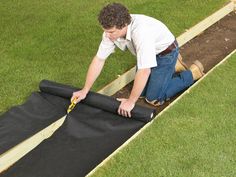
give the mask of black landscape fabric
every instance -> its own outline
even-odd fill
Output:
[[[75,177],[84,176],[88,173],[143,126],[152,119],[154,112],[152,109],[136,106],[132,112],[132,118],[125,118],[116,114],[119,104],[116,99],[96,93],[90,92],[84,101],[78,104],[72,112],[67,117],[64,123],[50,138],[46,140],[24,157],[6,171],[1,174],[1,176],[34,177]],[[73,91],[79,89],[72,87],[56,83],[51,81],[43,80],[40,84],[40,88],[41,92],[37,92],[32,94],[25,104],[15,107],[11,109],[0,117],[0,154],[41,130],[63,116],[66,112]]]

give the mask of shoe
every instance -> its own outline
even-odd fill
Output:
[[[184,71],[188,69],[188,66],[184,63],[181,55],[179,53],[178,57],[175,67],[175,72],[180,72]]]
[[[160,106],[165,103],[164,102],[164,101],[161,102],[157,100],[150,101],[146,98],[145,97],[146,102],[152,105],[153,106]]]
[[[190,71],[192,72],[193,78],[194,81],[199,79],[204,75],[203,70],[204,72],[204,68],[201,62],[197,60],[195,61],[194,62],[190,67]]]

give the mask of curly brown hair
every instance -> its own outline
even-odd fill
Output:
[[[101,24],[104,29],[109,29],[115,27],[119,29],[121,29],[127,25],[130,24],[131,20],[131,17],[127,8],[123,5],[119,3],[111,3],[104,7],[100,12],[98,16],[98,20],[100,24]]]

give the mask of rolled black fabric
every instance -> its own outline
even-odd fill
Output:
[[[152,109],[144,108],[136,105],[132,112],[133,119],[125,118],[116,113],[119,105],[119,102],[113,98],[96,93],[90,92],[85,100],[77,105],[72,112],[68,115],[63,124],[51,137],[42,143],[0,175],[4,177],[57,177],[62,176],[77,177],[84,176],[88,173],[119,147],[136,132],[145,125],[146,122],[150,121],[154,112]],[[79,89],[47,80],[43,80],[40,84],[40,92],[33,93],[27,101],[22,105],[11,109],[0,117],[0,154],[1,154],[43,129],[66,114],[66,110],[69,104],[72,93]]]
[[[58,103],[53,103],[50,101],[54,99],[52,95],[35,92],[31,94],[31,95],[25,103],[21,105],[12,107],[10,110],[0,116],[0,155],[4,153],[4,152],[20,143],[46,127],[57,120],[61,117],[65,115],[65,110],[69,102],[69,101],[65,102],[63,98],[58,97]],[[57,104],[57,106],[54,105]]]
[[[80,103],[67,117],[67,118],[63,124],[50,138],[46,140],[2,174],[0,174],[1,177],[83,177],[87,174],[100,163],[116,149],[124,143],[129,138],[142,127],[146,123],[133,119],[128,119],[118,115]],[[53,103],[60,98],[55,96],[54,98],[50,98]]]
[[[121,102],[118,101],[114,98],[100,94],[92,92],[89,92],[86,98],[82,102],[93,107],[94,107],[110,112],[117,114],[117,111]],[[81,89],[73,87],[66,85],[60,84],[52,81],[46,80],[42,80],[40,83],[39,87],[42,92],[48,93],[53,95],[62,97],[67,98],[71,98],[73,92]],[[143,122],[147,122],[151,121],[155,113],[155,110],[137,105],[136,104],[134,108],[131,112],[131,117],[137,120],[139,120]]]

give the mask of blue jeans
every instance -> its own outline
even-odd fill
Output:
[[[144,89],[141,96],[145,96],[148,101],[158,100],[157,101],[162,104],[166,100],[172,97],[183,90],[192,85],[194,81],[193,80],[192,74],[190,70],[187,70],[177,74],[175,72],[175,67],[179,52],[179,48],[178,47],[174,49],[169,53],[165,55],[156,55],[156,59],[157,65],[156,67],[151,68],[151,73]]]

